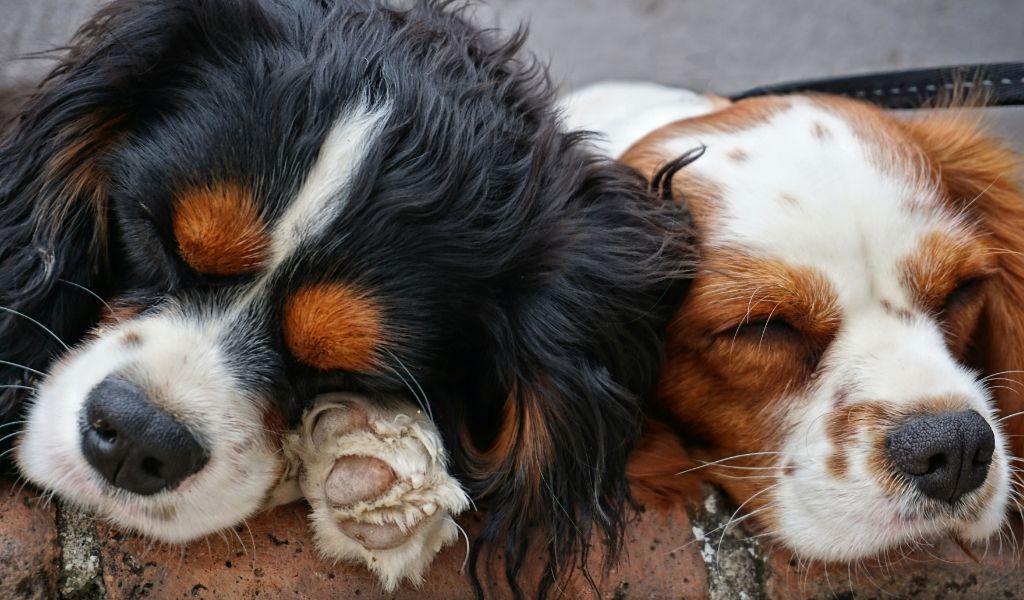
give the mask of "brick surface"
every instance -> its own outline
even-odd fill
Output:
[[[55,510],[52,504],[44,507],[37,492],[31,489],[23,490],[20,485],[10,481],[0,480],[0,554],[0,599],[42,599],[55,597],[58,579],[59,559]]]
[[[362,568],[330,564],[318,558],[306,525],[307,506],[295,503],[250,520],[247,526],[183,546],[161,545],[99,525],[104,587],[110,600],[145,598],[318,598],[419,600],[472,598],[474,593],[461,569],[466,552],[464,543],[450,547],[437,558],[424,585],[420,589],[405,588],[394,594],[383,594],[374,578]],[[998,539],[967,554],[950,540],[883,564],[862,564],[855,567],[807,565],[776,549],[745,583],[749,600],[924,598],[942,600],[1024,598],[1024,566],[1010,539],[1024,539],[1019,529],[1000,546]],[[727,597],[709,587],[708,573],[720,567],[716,553],[724,551],[712,534],[706,538],[713,546],[693,540],[693,525],[686,510],[648,511],[629,527],[623,559],[596,581],[602,599],[613,600],[665,598],[688,599]],[[37,491],[18,491],[13,483],[0,483],[0,598],[57,598],[60,556],[54,509],[39,506]],[[500,553],[488,573],[487,597],[498,599],[511,597],[502,583]],[[563,598],[591,597],[589,585],[579,577],[557,588]],[[537,578],[544,564],[541,552],[529,555],[525,569],[528,578]],[[481,530],[482,517],[474,513],[461,521],[472,537]],[[591,567],[600,574],[600,554],[592,556]]]
[[[705,567],[697,545],[694,540],[689,516],[683,508],[663,511],[646,511],[638,521],[629,527],[626,534],[626,547],[620,560],[600,582],[603,597],[618,600],[628,598],[679,598],[694,599],[707,597],[708,583]],[[593,572],[601,573],[600,565],[592,560]]]
[[[890,600],[894,598],[948,600],[1018,598],[1024,597],[1024,571],[1019,552],[1014,550],[1008,537],[1000,548],[999,540],[992,540],[986,553],[984,545],[970,549],[971,556],[950,540],[904,556],[893,552],[887,562],[871,561],[849,568],[845,565],[804,564],[781,550],[770,557],[771,574],[767,586],[767,595],[771,600],[810,599],[827,599]]]
[[[362,568],[327,563],[318,557],[305,523],[305,505],[294,504],[250,520],[248,524],[222,536],[215,536],[181,547],[164,547],[100,526],[105,587],[110,600],[126,600],[139,597],[168,598],[338,598],[453,599],[474,597],[462,567],[467,547],[462,543],[447,548],[436,560],[424,585],[418,589],[405,588],[392,595],[383,593],[372,576]],[[604,598],[705,597],[707,588],[703,564],[690,537],[687,515],[682,511],[645,515],[629,531],[623,560],[597,583]],[[500,553],[489,570],[487,591],[490,598],[508,598],[511,592],[502,585]],[[560,588],[563,597],[576,598],[589,594],[588,584],[577,577]],[[525,568],[528,578],[536,578],[543,567],[543,556],[539,553],[529,556]],[[471,515],[461,521],[471,535],[481,530],[481,516]],[[598,554],[591,562],[598,573],[601,558]]]

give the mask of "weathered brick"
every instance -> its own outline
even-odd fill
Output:
[[[307,528],[305,504],[294,504],[250,520],[247,527],[182,546],[162,546],[100,525],[105,586],[110,600],[123,600],[147,596],[157,598],[390,598],[415,600],[473,598],[473,592],[462,568],[467,546],[461,542],[446,549],[436,558],[426,582],[419,589],[405,588],[392,595],[384,595],[373,576],[362,568],[329,564],[318,557]],[[665,597],[703,598],[707,588],[703,564],[690,538],[689,520],[684,510],[645,515],[628,530],[624,560],[597,582],[604,598]],[[485,576],[487,596],[506,599],[511,594],[504,584],[501,552],[496,552],[496,559]],[[557,588],[565,598],[576,598],[588,594],[589,585],[579,576]],[[538,580],[544,565],[543,552],[531,552],[524,567],[526,580]],[[474,513],[461,521],[472,536],[482,529],[482,518]],[[602,556],[595,551],[591,564],[599,574]]]
[[[23,489],[21,484],[4,479],[0,484],[0,531],[2,538],[0,545],[0,598],[9,599],[34,598],[52,598],[56,596],[59,562],[55,509],[52,504],[43,505],[38,492],[30,488]]]
[[[773,600],[806,599],[843,599],[874,600],[911,599],[946,600],[1020,598],[1024,589],[1024,574],[1018,553],[1007,543],[1001,545],[994,539],[986,554],[984,546],[972,550],[978,561],[968,555],[955,543],[948,541],[909,554],[891,553],[887,561],[866,561],[857,566],[810,564],[797,560],[785,551],[776,551],[770,558],[770,576],[768,582],[768,597]]]
[[[621,560],[600,581],[599,586],[603,597],[617,600],[629,598],[675,598],[696,599],[705,598],[708,594],[708,583],[705,566],[699,552],[699,547],[694,541],[690,517],[683,508],[662,511],[646,511],[638,521],[630,525],[626,533],[626,546]],[[594,573],[601,573],[601,565],[595,560],[590,562]],[[582,586],[574,598],[585,597]]]

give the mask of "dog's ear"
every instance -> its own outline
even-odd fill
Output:
[[[631,456],[628,469],[629,480],[634,498],[644,508],[668,507],[677,504],[682,500],[692,500],[697,501],[701,500],[703,473],[698,470],[699,464],[692,459],[683,445],[681,436],[664,422],[649,417],[645,421],[640,441]]]
[[[907,123],[907,128],[926,150],[938,179],[956,208],[979,222],[989,237],[987,241],[999,269],[987,286],[985,307],[969,353],[969,361],[985,375],[999,375],[1001,386],[991,386],[996,402],[1003,416],[1024,410],[1024,396],[1020,393],[1024,385],[1024,195],[1021,188],[1021,157],[984,131],[977,119],[964,112],[949,111],[936,117]],[[1003,422],[1006,430],[1017,455],[1024,449],[1024,418],[1018,415]]]
[[[603,161],[572,166],[583,172],[572,202],[580,215],[570,223],[555,215],[522,233],[518,241],[524,263],[517,268],[501,310],[486,326],[494,345],[480,371],[489,374],[474,401],[484,406],[492,398],[504,401],[480,412],[500,416],[487,443],[470,443],[458,455],[468,456],[468,484],[476,496],[485,499],[493,517],[484,540],[504,532],[509,540],[526,540],[528,527],[539,526],[538,535],[547,540],[549,564],[543,586],[586,562],[592,535],[607,545],[605,558],[610,561],[621,541],[623,522],[630,504],[625,467],[642,425],[642,403],[653,394],[662,357],[662,334],[677,301],[690,255],[688,222],[680,206],[647,195],[642,177],[621,165]],[[525,557],[526,547],[505,544],[506,575],[512,582]]]
[[[161,97],[154,90],[182,56],[183,47],[195,41],[178,39],[188,13],[175,2],[123,2],[113,2],[77,33],[62,62],[20,107],[0,141],[0,361],[0,385],[26,385],[28,373],[45,369],[49,362],[77,340],[99,316],[99,300],[81,288],[105,295],[111,247],[108,191],[111,183],[108,158],[142,120],[152,116]],[[18,410],[23,388],[0,388],[0,419],[7,420]]]

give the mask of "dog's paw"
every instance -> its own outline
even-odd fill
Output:
[[[363,563],[378,576],[384,588],[391,591],[405,578],[417,585],[436,552],[456,539],[459,532],[453,517],[468,508],[469,500],[463,489],[446,471],[446,456],[439,433],[433,423],[414,406],[406,402],[393,401],[378,406],[352,394],[328,394],[319,397],[314,407],[305,415],[301,429],[289,435],[287,447],[300,461],[299,485],[312,508],[312,526],[318,549],[327,558]]]

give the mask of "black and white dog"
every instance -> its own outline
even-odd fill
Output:
[[[313,527],[325,555],[367,563],[390,589],[406,578],[417,582],[435,551],[455,537],[454,516],[474,498],[491,509],[485,539],[505,538],[509,575],[514,579],[525,554],[528,526],[542,526],[553,570],[579,563],[593,533],[614,547],[620,538],[627,497],[624,467],[660,362],[660,337],[687,262],[685,221],[674,207],[649,198],[642,182],[628,170],[590,157],[579,135],[563,131],[544,71],[520,52],[521,36],[509,41],[476,29],[444,3],[424,1],[402,10],[373,0],[115,0],[81,30],[66,57],[17,117],[0,146],[0,403],[5,422],[26,421],[13,455],[27,479],[122,526],[163,541],[185,541],[233,525],[263,508],[305,495],[314,507]]]

